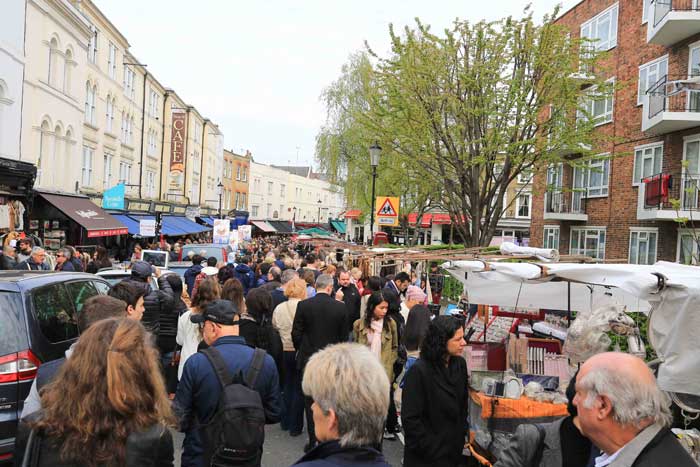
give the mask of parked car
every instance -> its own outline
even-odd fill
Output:
[[[204,257],[205,258],[214,257],[219,261],[227,262],[228,254],[233,251],[232,246],[225,244],[215,244],[211,243],[209,244],[191,244],[185,245],[180,249],[179,262],[188,259],[189,253],[191,251]]]
[[[123,269],[105,269],[97,272],[96,275],[102,278],[108,282],[112,286],[131,276],[131,271]],[[159,289],[156,276],[152,275],[149,281],[149,283],[153,289]],[[173,271],[161,269],[161,275],[169,274],[174,273]]]
[[[95,275],[83,273],[40,271],[0,271],[0,463],[11,463],[14,452],[15,436],[24,401],[28,394],[38,368],[43,363],[63,357],[65,351],[78,337],[76,317],[87,299],[98,294],[107,294],[111,285],[105,280]]]

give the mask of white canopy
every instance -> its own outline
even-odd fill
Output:
[[[443,266],[467,287],[470,303],[567,310],[570,289],[571,311],[591,310],[607,304],[624,304],[628,311],[640,311],[650,314],[649,333],[652,344],[661,360],[658,377],[659,386],[666,391],[700,395],[700,284],[700,268],[659,261],[654,265],[539,263],[514,263],[471,261],[454,261]]]

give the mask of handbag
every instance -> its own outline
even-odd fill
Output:
[[[165,369],[165,379],[166,389],[168,394],[175,394],[177,389],[178,381],[178,372],[179,364],[181,356],[181,348],[176,344],[170,361]]]

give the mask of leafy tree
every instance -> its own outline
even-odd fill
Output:
[[[324,169],[345,186],[349,204],[365,208],[370,205],[368,189],[371,172],[367,148],[376,139],[385,150],[378,172],[378,193],[406,196],[409,211],[438,205],[451,215],[457,231],[467,246],[488,245],[505,208],[504,195],[519,174],[562,162],[575,165],[585,163],[571,160],[571,154],[588,157],[598,141],[591,105],[580,105],[584,101],[602,102],[612,86],[599,78],[580,71],[598,69],[600,57],[590,45],[569,37],[564,29],[553,22],[554,15],[545,17],[541,25],[536,25],[528,12],[522,19],[507,18],[499,21],[471,23],[458,20],[439,36],[417,19],[415,28],[406,27],[400,36],[390,25],[391,51],[388,57],[381,57],[369,48],[352,56],[339,77],[322,95],[328,110],[327,122],[317,137],[317,157]],[[586,53],[578,54],[581,46],[586,46]]]

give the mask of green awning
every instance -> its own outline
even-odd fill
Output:
[[[345,234],[346,232],[346,226],[344,221],[339,221],[331,220],[331,225],[337,232],[341,234]]]
[[[330,236],[330,232],[327,231],[323,229],[316,227],[311,227],[313,228],[309,228],[296,232],[297,234],[314,235],[326,236]]]

